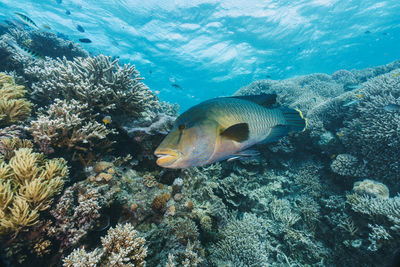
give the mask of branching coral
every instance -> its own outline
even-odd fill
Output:
[[[116,191],[110,189],[108,185],[97,186],[97,187],[82,181],[66,189],[55,208],[50,211],[56,220],[55,225],[49,228],[49,235],[54,237],[61,241],[60,248],[60,253],[66,248],[76,245],[89,231],[93,229],[95,222],[101,217],[100,210],[106,207]]]
[[[145,264],[145,258],[147,254],[147,249],[145,246],[146,240],[143,238],[138,236],[138,233],[131,224],[128,223],[124,225],[118,224],[115,228],[111,228],[108,232],[106,236],[101,238],[102,248],[98,248],[91,252],[87,252],[83,249],[76,249],[68,256],[64,260],[63,266],[69,267],[78,266],[132,266],[143,267]]]
[[[24,86],[20,86],[16,85],[12,77],[7,75],[3,73],[0,73],[0,126],[2,127],[11,125],[12,123],[19,122],[25,120],[29,116],[31,112],[32,104],[23,97],[26,92],[24,89]]]
[[[0,162],[0,234],[12,233],[16,234],[25,227],[34,225],[37,221],[39,215],[39,211],[43,211],[49,208],[52,203],[54,196],[59,193],[63,186],[64,182],[68,175],[68,170],[64,159],[58,159],[46,160],[42,154],[32,152],[32,148],[18,148],[7,164],[4,160]]]
[[[70,61],[65,58],[61,60],[55,61],[41,62],[42,65],[37,65],[26,70],[28,74],[40,79],[32,84],[33,93],[39,101],[43,101],[47,104],[51,103],[53,99],[57,98],[69,101],[75,100],[82,104],[87,104],[86,108],[97,112],[101,112],[107,114],[124,114],[139,117],[139,114],[149,108],[155,108],[159,105],[155,96],[141,81],[139,75],[134,66],[126,65],[120,67],[117,60],[112,61],[110,57],[101,55],[96,57],[80,58],[75,58],[74,61]]]
[[[43,152],[50,153],[57,149],[75,150],[85,152],[90,152],[97,146],[101,146],[105,145],[97,141],[99,140],[105,139],[106,136],[115,132],[104,125],[87,119],[88,114],[86,112],[88,105],[79,103],[78,101],[73,100],[69,103],[56,99],[54,104],[50,105],[49,109],[41,114],[37,119],[32,121],[29,130],[34,138],[34,140],[40,147]]]
[[[345,127],[341,129],[342,137],[340,138],[347,150],[352,151],[353,155],[361,162],[364,162],[366,174],[380,177],[390,184],[400,180],[399,172],[400,146],[400,112],[390,110],[390,105],[400,106],[400,76],[396,75],[400,69],[395,71],[370,80],[363,84],[363,95],[358,105],[354,105],[351,110],[351,114],[344,122]]]

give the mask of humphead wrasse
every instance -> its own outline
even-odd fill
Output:
[[[154,154],[158,157],[157,164],[162,167],[169,168],[186,168],[194,166],[201,166],[223,160],[251,155],[243,150],[255,144],[262,142],[273,142],[293,131],[303,131],[307,124],[300,111],[286,107],[273,107],[276,101],[276,94],[265,95],[224,97],[212,99],[201,103],[191,108],[178,117],[172,129],[155,151]]]

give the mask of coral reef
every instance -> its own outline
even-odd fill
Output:
[[[15,84],[14,79],[10,76],[0,72],[0,127],[9,126],[14,123],[20,122],[26,119],[31,113],[32,105],[28,100],[24,98],[25,93],[24,86],[20,86]]]
[[[32,86],[33,92],[33,96],[39,103],[50,104],[56,98],[69,101],[74,100],[86,105],[86,109],[95,113],[100,112],[104,114],[108,114],[115,115],[119,114],[127,116],[140,117],[140,113],[150,108],[157,108],[158,103],[154,94],[142,83],[138,73],[134,66],[126,65],[122,67],[118,65],[118,60],[111,61],[111,58],[103,55],[98,55],[100,56],[83,58],[79,57],[74,59],[74,61],[70,61],[65,58],[62,59],[39,62],[34,66],[28,67],[26,70],[27,75],[32,77],[33,82]]]
[[[0,164],[1,201],[0,220],[0,232],[2,235],[9,234],[17,235],[20,231],[26,227],[34,225],[37,221],[39,212],[49,209],[53,201],[53,197],[60,192],[67,177],[68,171],[65,160],[59,159],[45,160],[42,154],[34,153],[31,148],[20,148],[14,151],[14,155],[10,158],[8,162],[2,160]]]
[[[88,104],[83,104],[73,100],[69,103],[55,98],[55,103],[51,105],[48,109],[38,116],[37,120],[32,120],[28,129],[31,133],[35,142],[39,145],[41,150],[47,154],[54,152],[57,149],[80,151],[85,154],[94,153],[96,148],[102,148],[106,147],[104,142],[99,142],[105,139],[107,135],[115,133],[115,131],[108,128],[104,125],[92,120],[87,113]]]
[[[140,267],[145,266],[145,258],[147,253],[147,249],[145,246],[145,239],[137,236],[139,234],[130,223],[123,225],[119,224],[114,228],[110,228],[106,236],[101,238],[102,247],[101,249],[97,248],[91,252],[87,252],[83,249],[76,249],[67,257],[63,260],[64,262],[63,266],[120,266],[135,266]]]

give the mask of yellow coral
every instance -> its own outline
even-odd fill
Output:
[[[37,219],[39,215],[36,209],[31,209],[27,201],[20,197],[16,197],[13,201],[12,207],[9,207],[10,215],[5,217],[0,220],[0,232],[11,232],[11,231],[15,233],[15,236],[23,227],[31,226],[37,223]]]
[[[9,164],[13,172],[13,176],[21,185],[30,181],[34,178],[38,176],[41,170],[37,163],[36,153],[32,153],[32,149],[26,148],[22,148],[15,151],[14,157],[10,159]]]
[[[40,211],[48,209],[53,201],[53,197],[61,191],[64,181],[68,174],[67,162],[63,159],[59,159],[45,160],[44,155],[39,153],[34,153],[31,148],[20,148],[12,152],[15,155],[7,162],[0,159],[0,234],[14,233],[16,235],[22,228],[34,225],[37,221]],[[15,140],[16,144],[23,141]]]
[[[31,113],[32,103],[27,100],[23,97],[26,92],[23,86],[16,85],[12,77],[7,75],[3,73],[0,73],[0,126],[7,126],[11,124],[16,122],[25,120]]]
[[[0,146],[2,149],[2,153],[4,154],[4,158],[8,160],[12,158],[14,156],[14,152],[16,149],[23,148],[33,148],[33,144],[30,140],[24,139],[22,140],[18,138],[2,138],[0,141]]]

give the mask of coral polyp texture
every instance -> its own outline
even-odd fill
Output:
[[[90,119],[88,112],[87,113],[88,104],[83,104],[73,100],[70,102],[55,99],[55,103],[49,106],[49,108],[41,113],[36,120],[31,120],[29,130],[34,138],[35,144],[36,142],[44,153],[52,153],[55,149],[76,150],[86,152],[94,149],[97,144],[100,146],[103,145],[98,140],[105,139],[107,135],[114,133],[114,130],[107,128],[105,125]]]
[[[14,123],[20,122],[26,119],[31,113],[32,105],[24,96],[26,94],[26,90],[24,90],[24,86],[22,86],[15,84],[13,77],[10,76],[4,73],[0,73],[0,127],[9,126]]]
[[[137,232],[131,224],[128,223],[123,225],[119,224],[116,227],[109,230],[106,236],[101,238],[102,247],[87,253],[84,249],[79,248],[74,250],[70,255],[63,260],[64,262],[63,266],[67,267],[80,266],[134,266],[141,267],[145,266],[145,260],[147,253],[147,248],[145,247],[146,241],[143,237],[139,237]]]
[[[134,66],[127,65],[121,66],[118,64],[118,60],[113,60],[109,57],[102,55],[94,57],[80,58],[76,58],[72,61],[65,58],[62,59],[39,62],[35,65],[26,69],[27,75],[32,77],[33,82],[32,86],[33,92],[33,97],[42,103],[49,104],[56,98],[69,101],[74,100],[82,104],[87,104],[86,108],[95,112],[101,112],[107,114],[121,114],[139,117],[141,112],[151,108],[157,108],[159,104],[156,97],[141,80],[137,71]]]
[[[11,234],[15,236],[22,230],[37,223],[40,212],[49,209],[56,195],[60,193],[68,175],[68,170],[65,159],[56,159],[46,160],[43,154],[33,152],[31,148],[20,148],[14,151],[14,155],[8,160],[4,159],[0,160],[0,232],[3,238],[6,234]]]

